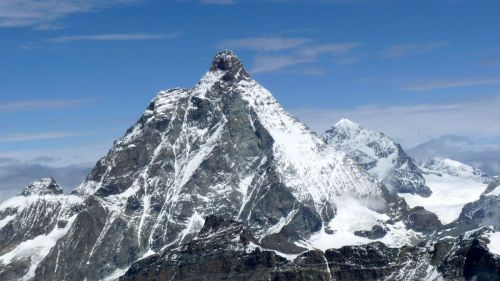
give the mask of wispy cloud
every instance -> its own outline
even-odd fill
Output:
[[[308,38],[296,38],[274,37],[253,37],[249,38],[244,38],[224,40],[217,45],[217,48],[222,49],[220,48],[241,49],[245,49],[249,50],[262,52],[271,51],[277,51],[295,48],[306,44],[312,42],[312,40]]]
[[[72,132],[56,131],[54,132],[31,133],[21,133],[11,134],[0,136],[0,143],[16,142],[29,141],[39,140],[54,139],[72,137],[90,135],[93,133]]]
[[[439,137],[445,134],[450,134],[466,136],[474,136],[475,139],[500,137],[500,115],[497,110],[500,106],[500,98],[475,101],[465,101],[452,103],[432,104],[419,104],[408,106],[391,106],[369,105],[345,109],[299,108],[290,110],[301,120],[317,132],[321,133],[332,126],[340,119],[346,117],[367,127],[384,133],[399,140],[409,147],[430,139]]]
[[[491,77],[487,78],[464,78],[455,80],[429,81],[416,84],[409,85],[402,88],[402,90],[411,91],[427,91],[440,89],[457,88],[475,86],[494,84],[500,83],[500,77]]]
[[[389,58],[396,58],[409,55],[416,54],[426,53],[438,48],[443,47],[450,43],[447,41],[436,41],[422,44],[407,43],[409,44],[400,44],[394,45],[386,49],[381,52],[382,57]]]
[[[333,44],[313,44],[300,47],[292,51],[291,53],[283,55],[256,55],[254,61],[254,65],[251,72],[254,73],[270,72],[284,69],[284,68],[296,65],[318,62],[323,56],[329,55],[338,59],[341,58],[345,60],[347,55],[348,55],[356,48],[361,45],[356,43],[337,43]]]
[[[112,34],[103,34],[83,35],[61,36],[50,39],[50,42],[57,43],[66,43],[80,41],[140,41],[149,40],[172,39],[178,37],[180,33],[174,32],[175,33],[162,34],[140,33],[134,33]]]
[[[74,100],[28,100],[22,101],[4,102],[0,102],[0,113],[5,112],[27,111],[40,110],[52,110],[67,109],[79,107],[83,106],[94,101],[90,99],[76,99]]]
[[[2,0],[0,3],[0,27],[31,27],[41,29],[50,29],[55,26],[60,26],[58,21],[66,17],[76,13],[80,13],[89,12],[109,7],[115,5],[134,3],[141,0],[107,0],[105,1],[99,0],[17,0]]]
[[[257,55],[254,60],[253,67],[251,71],[253,73],[271,72],[295,65],[312,62],[314,61],[314,59],[295,56],[294,55],[284,56],[286,55],[281,56],[275,55]]]
[[[308,68],[301,71],[301,75],[302,74],[306,76],[323,76],[327,73],[325,69],[321,68]]]
[[[321,55],[330,54],[336,56],[340,56],[345,55],[361,45],[357,43],[334,43],[332,44],[319,44],[307,46],[303,48],[299,49],[298,54],[302,56],[312,58],[316,58]]]

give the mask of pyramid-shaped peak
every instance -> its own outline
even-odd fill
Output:
[[[220,71],[226,72],[224,76],[223,75],[223,80],[227,82],[246,79],[250,78],[239,58],[235,55],[233,51],[229,50],[225,50],[218,53],[214,56],[210,70],[211,72]]]
[[[349,129],[357,129],[361,126],[359,124],[352,121],[348,119],[344,118],[340,119],[335,125],[335,127],[339,127]]]

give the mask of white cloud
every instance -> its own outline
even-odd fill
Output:
[[[257,55],[254,60],[253,67],[251,71],[253,73],[271,72],[285,68],[291,66],[304,63],[313,62],[315,59],[292,56],[288,56],[284,55],[283,56],[273,55]]]
[[[290,53],[277,55],[278,54],[267,55],[257,54],[254,59],[253,67],[251,71],[253,73],[271,72],[281,70],[291,66],[316,62],[324,56],[329,55],[339,59],[339,63],[342,60],[348,59],[348,55],[356,48],[361,45],[356,43],[335,43],[333,44],[311,44],[298,47],[293,49]],[[303,74],[308,75],[308,72],[302,72]]]
[[[302,76],[303,75],[308,76],[323,76],[327,74],[326,70],[322,68],[308,68],[301,71]]]
[[[79,107],[83,106],[93,101],[89,99],[76,99],[74,100],[28,100],[20,101],[6,102],[0,103],[0,113],[5,112],[27,111],[38,110],[46,110],[67,109]]]
[[[447,134],[451,134],[477,138],[495,138],[500,137],[500,115],[498,109],[500,105],[500,99],[490,99],[477,102],[468,101],[437,105],[425,104],[406,106],[384,106],[370,105],[348,109],[297,108],[290,111],[302,121],[320,134],[332,126],[340,119],[345,117],[359,123],[368,128],[383,132],[401,142],[408,148],[428,140]]]
[[[306,38],[296,38],[274,37],[253,37],[249,38],[230,39],[221,41],[217,46],[220,50],[221,48],[226,49],[226,48],[233,49],[244,49],[261,52],[272,51],[277,51],[295,48],[311,42],[313,40]]]
[[[428,43],[420,44],[415,44],[411,43],[394,45],[382,51],[381,55],[386,58],[396,58],[408,55],[426,53],[438,48],[448,45],[449,41],[436,41]]]
[[[15,142],[29,141],[40,140],[52,139],[65,138],[79,136],[91,135],[91,133],[72,132],[56,131],[54,132],[31,133],[21,133],[11,134],[0,136],[0,143]]]
[[[0,165],[5,164],[26,164],[41,163],[48,164],[47,157],[51,157],[50,166],[57,167],[63,167],[71,165],[78,165],[83,164],[88,165],[97,162],[101,157],[105,155],[112,143],[111,139],[100,144],[65,147],[50,149],[35,149],[37,148],[17,150],[0,151]]]
[[[361,45],[357,43],[334,43],[332,44],[321,44],[306,46],[302,48],[298,51],[299,54],[305,57],[313,58],[317,58],[318,56],[326,54],[330,54],[335,56],[339,56],[346,55],[354,49]]]
[[[55,26],[60,26],[58,21],[73,14],[93,11],[115,5],[137,2],[140,0],[2,0],[0,3],[0,27],[32,27],[42,29],[50,29]]]
[[[171,39],[176,38],[180,33],[174,32],[175,33],[163,34],[135,33],[113,34],[103,34],[83,35],[63,36],[57,37],[50,39],[51,42],[56,43],[66,43],[78,41],[137,41],[150,40]]]
[[[425,91],[441,89],[466,87],[492,84],[496,84],[500,83],[500,77],[490,77],[488,78],[464,78],[455,80],[429,81],[423,82],[416,84],[409,85],[402,88],[402,90],[413,91]]]
[[[275,36],[273,37],[253,37],[223,40],[215,46],[219,49],[223,48],[248,50],[254,52],[254,60],[251,72],[254,73],[271,72],[281,70],[293,66],[302,64],[311,63],[319,61],[320,57],[329,55],[336,58],[336,62],[343,64],[349,64],[358,60],[349,56],[353,50],[361,45],[357,43],[348,42],[334,43],[315,43],[314,39],[306,38],[299,38]],[[323,68],[321,71],[317,71],[305,70],[297,72],[306,75],[324,75],[325,71]],[[319,69],[318,67],[308,69]]]

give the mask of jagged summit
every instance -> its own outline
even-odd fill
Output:
[[[222,71],[226,73],[222,78],[223,81],[228,82],[238,80],[249,79],[250,77],[243,65],[239,59],[234,53],[233,51],[229,50],[225,50],[218,53],[214,56],[210,70],[211,72]]]
[[[25,196],[34,195],[57,194],[62,194],[63,192],[62,188],[60,187],[52,177],[48,177],[50,178],[44,178],[33,181],[32,183],[25,187],[26,188],[22,191],[21,195]]]
[[[329,145],[337,148],[347,153],[350,157],[354,159],[371,175],[380,181],[385,183],[390,189],[402,193],[418,194],[422,196],[429,196],[431,192],[425,184],[425,181],[421,173],[414,160],[405,153],[400,145],[390,138],[381,133],[367,129],[354,122],[344,118],[339,121],[322,135],[323,140]]]

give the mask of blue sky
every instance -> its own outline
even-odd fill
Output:
[[[332,0],[290,1],[240,0],[165,1],[145,0],[1,0],[0,8],[0,165],[49,166],[53,168],[88,165],[96,161],[110,146],[138,117],[159,90],[178,86],[191,87],[208,68],[212,55],[220,49],[231,48],[238,54],[254,78],[270,90],[287,109],[320,133],[342,117],[347,117],[370,128],[386,132],[408,147],[449,133],[472,139],[477,145],[474,149],[500,151],[500,22],[500,2],[493,0]],[[0,182],[11,175],[0,171]]]

